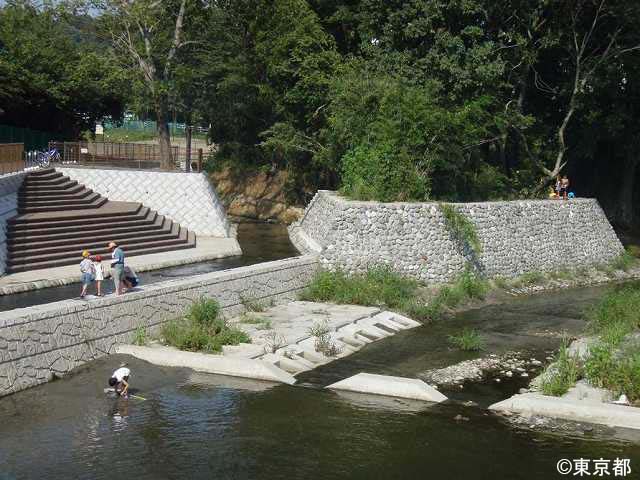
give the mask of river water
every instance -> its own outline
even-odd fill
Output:
[[[445,391],[451,400],[439,406],[373,396],[336,394],[321,387],[361,371],[412,377],[426,369],[448,365],[477,355],[448,349],[446,336],[468,325],[480,329],[487,338],[487,351],[523,350],[540,357],[558,346],[557,332],[577,333],[585,326],[579,318],[582,310],[602,294],[603,288],[571,290],[517,299],[458,314],[453,318],[405,332],[370,345],[355,354],[301,375],[297,386],[276,385],[157,367],[129,357],[114,355],[89,364],[67,378],[0,399],[0,479],[109,479],[125,477],[140,479],[487,479],[496,480],[564,478],[555,472],[560,458],[630,458],[633,473],[626,478],[640,478],[640,449],[637,445],[584,434],[565,436],[515,427],[505,420],[486,411],[485,406],[518,390],[522,380],[499,384],[467,385],[463,390]],[[134,392],[147,400],[104,398],[103,389],[110,373],[124,358],[131,364]],[[471,399],[479,406],[465,406],[462,402]],[[455,421],[457,414],[469,420]]]
[[[138,273],[142,285],[146,285],[173,279],[244,266],[296,256],[298,252],[289,240],[286,226],[277,224],[259,223],[244,223],[238,225],[238,240],[243,252],[242,256],[238,256]],[[0,311],[4,311],[36,305],[44,304],[78,297],[80,292],[80,283],[15,294],[0,296]],[[108,280],[104,282],[107,294],[112,292],[112,282]]]

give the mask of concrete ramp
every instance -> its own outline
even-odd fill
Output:
[[[364,373],[360,373],[351,377],[328,386],[326,388],[330,389],[371,394],[418,400],[437,403],[447,400],[447,397],[421,380],[408,378]]]
[[[181,351],[170,347],[146,347],[130,345],[121,345],[116,348],[117,353],[128,354],[156,365],[172,367],[186,367],[199,372],[248,378],[288,384],[294,384],[296,380],[291,374],[268,362],[260,360],[202,353]]]

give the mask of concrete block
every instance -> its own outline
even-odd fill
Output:
[[[618,405],[606,403],[595,403],[591,401],[582,401],[575,398],[555,397],[532,393],[515,395],[510,398],[492,405],[488,409],[498,412],[510,412],[528,416],[538,415],[579,422],[607,425],[608,426],[635,429],[640,429],[640,409],[635,407]]]
[[[335,383],[326,387],[330,389],[364,393],[426,401],[438,403],[445,401],[447,397],[421,380],[417,379],[362,373],[356,375]]]
[[[198,372],[209,373],[277,382],[289,384],[294,384],[296,380],[291,374],[266,361],[250,359],[183,351],[167,347],[147,347],[128,345],[121,345],[116,348],[116,353],[128,354],[157,365],[172,367],[183,367],[192,369]]]

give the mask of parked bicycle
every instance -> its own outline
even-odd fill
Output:
[[[41,152],[37,155],[36,160],[36,166],[43,167],[49,167],[50,163],[55,162],[59,163],[61,159],[60,154],[56,148],[53,148],[45,152]]]

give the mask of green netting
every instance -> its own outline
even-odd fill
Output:
[[[24,143],[24,151],[41,150],[46,150],[49,142],[50,141],[59,139],[54,134],[18,127],[4,125],[0,125],[0,143]]]

